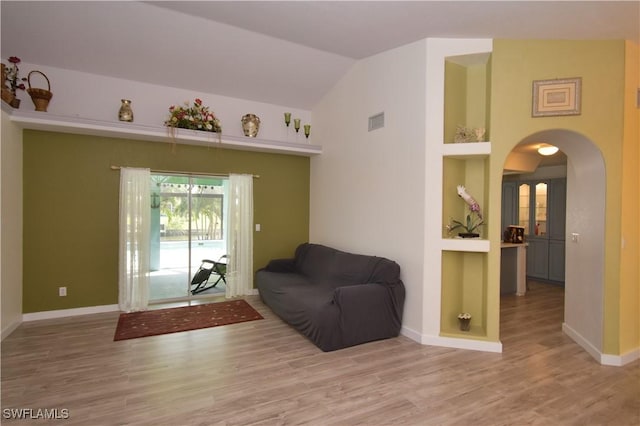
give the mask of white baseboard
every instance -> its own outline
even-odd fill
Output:
[[[491,342],[480,340],[460,338],[456,338],[427,335],[423,335],[413,330],[406,327],[402,327],[401,334],[415,341],[424,345],[447,347],[460,349],[473,350],[487,352],[502,353],[502,343],[498,342]]]
[[[18,319],[2,329],[0,339],[0,341],[5,339],[7,337],[22,323],[22,319]]]
[[[119,311],[119,307],[116,303],[112,305],[106,305],[87,307],[58,310],[22,314],[22,321],[26,322],[39,320],[59,318],[82,315],[110,312]],[[253,295],[259,295],[258,290],[254,288],[251,293]]]
[[[25,322],[39,320],[50,319],[74,316],[110,312],[119,311],[119,306],[116,304],[112,305],[106,305],[87,307],[47,311],[23,314],[23,321]]]
[[[87,307],[58,310],[22,314],[22,321],[26,322],[39,320],[59,318],[82,315],[120,311],[119,307],[116,303],[112,305],[106,305]],[[259,295],[258,291],[254,289],[251,294],[254,295]]]
[[[566,334],[592,356],[592,357],[600,362],[601,358],[601,353],[599,349],[598,349],[579,333],[565,322],[562,322],[562,331]]]
[[[563,332],[566,334],[586,351],[597,361],[602,365],[613,366],[623,366],[640,358],[640,348],[634,349],[621,355],[604,354],[573,328],[564,322],[562,328]]]
[[[639,359],[640,359],[640,347],[633,350],[625,353],[621,355],[602,354],[600,359],[601,365],[614,366],[623,366]]]
[[[421,343],[422,338],[421,340],[422,335],[416,331],[412,329],[402,326],[401,329],[400,334],[410,339],[419,343]]]
[[[487,341],[470,339],[435,336],[422,336],[422,343],[428,345],[439,346],[462,349],[498,353],[502,353],[502,342],[491,342]]]
[[[621,362],[620,366],[622,366],[628,364],[637,360],[640,359],[640,347],[638,347],[619,356]],[[609,355],[605,355],[606,357],[611,356]],[[611,364],[605,364],[608,365],[613,365]]]

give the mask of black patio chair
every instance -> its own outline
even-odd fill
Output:
[[[195,274],[191,282],[192,289],[191,291],[192,295],[198,294],[214,287],[221,281],[226,285],[226,279],[225,277],[227,269],[227,255],[223,255],[216,261],[206,259],[203,259],[201,265]],[[218,275],[216,280],[213,284],[208,285],[209,280],[214,278],[211,277],[212,274]]]

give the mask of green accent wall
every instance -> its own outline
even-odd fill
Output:
[[[24,188],[24,244],[23,313],[114,304],[118,303],[118,230],[119,172],[111,170],[110,166],[146,167],[155,170],[201,173],[250,173],[260,175],[254,182],[254,221],[261,224],[261,232],[254,232],[254,271],[263,266],[272,258],[291,257],[298,244],[308,241],[309,223],[309,157],[224,149],[213,146],[209,147],[25,130],[23,158]],[[57,289],[62,286],[67,286],[68,297],[59,297]]]

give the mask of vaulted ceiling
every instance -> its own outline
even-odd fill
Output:
[[[4,62],[10,56],[19,56],[24,62],[224,95],[310,110],[358,59],[428,37],[539,39],[627,39],[640,42],[640,3],[636,1],[537,1],[291,1],[181,1],[113,2],[91,1],[59,2],[1,1],[1,49]]]

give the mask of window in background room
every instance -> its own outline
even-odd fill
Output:
[[[529,230],[530,212],[529,208],[530,196],[529,185],[525,184],[521,184],[519,187],[519,226],[525,227],[524,234],[529,236]]]

